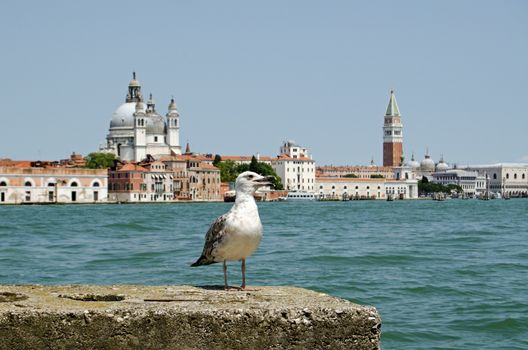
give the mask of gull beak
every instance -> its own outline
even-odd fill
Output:
[[[272,185],[272,180],[273,182],[274,178],[273,176],[264,176],[260,178],[253,181],[260,187],[261,186],[268,186]]]

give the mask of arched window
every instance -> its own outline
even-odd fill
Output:
[[[332,189],[335,189],[335,187],[336,186],[332,185]]]
[[[75,182],[72,182],[70,186],[73,187],[78,187],[78,186],[77,182],[73,181]]]
[[[509,179],[509,173],[506,173],[506,179]]]
[[[515,172],[514,177],[514,179],[517,179],[517,174]]]
[[[5,181],[1,181],[0,184],[0,186],[5,187],[3,186],[7,186],[7,183]]]
[[[100,187],[100,183],[96,181],[96,182],[93,183],[93,187]]]
[[[495,172],[493,175],[493,179],[497,179],[497,175]]]
[[[525,174],[522,174],[522,179],[525,179]]]
[[[370,186],[367,186],[366,189],[370,189]]]
[[[33,184],[29,181],[26,181],[24,185],[27,187],[31,187],[32,185]]]
[[[346,184],[344,187],[345,191],[347,188]]]
[[[357,186],[355,186],[356,191],[359,187]]]
[[[55,185],[56,184],[52,182],[48,182],[47,186],[50,187],[54,187]]]

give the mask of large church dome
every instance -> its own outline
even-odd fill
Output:
[[[110,128],[119,128],[117,127],[134,128],[134,118],[133,114],[135,113],[136,109],[136,102],[127,102],[120,105],[114,112],[111,119]],[[143,107],[143,111],[145,111],[145,107]]]

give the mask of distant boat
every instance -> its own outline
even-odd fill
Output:
[[[232,190],[230,191],[225,192],[224,197],[224,202],[235,202],[236,196],[236,192]]]
[[[387,201],[393,201],[394,200],[392,195],[390,194],[388,194],[387,197]]]
[[[436,192],[438,193],[433,194],[433,200],[439,201],[443,201],[446,200],[447,197],[445,193],[441,192]]]
[[[281,197],[281,200],[289,201],[292,200],[313,200],[317,199],[315,193],[308,192],[304,191],[289,191],[286,197]]]

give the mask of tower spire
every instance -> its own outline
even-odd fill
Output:
[[[386,112],[385,116],[400,116],[399,108],[398,107],[393,88],[390,92],[390,98],[388,106]]]

